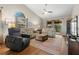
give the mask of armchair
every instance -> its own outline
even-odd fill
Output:
[[[14,51],[21,51],[25,49],[25,48],[29,46],[30,40],[30,35],[24,34],[20,34],[20,30],[16,28],[10,28],[9,31],[9,35],[6,37],[5,42],[6,47],[7,47]]]

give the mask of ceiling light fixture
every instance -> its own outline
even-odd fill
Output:
[[[48,12],[44,12],[44,14],[48,14]]]
[[[45,3],[45,8],[42,10],[45,11],[41,14],[46,14],[53,13],[53,11],[49,10],[47,10],[48,5],[46,4]]]

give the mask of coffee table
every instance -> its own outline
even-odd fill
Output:
[[[37,34],[35,39],[39,41],[43,41],[42,42],[48,39],[48,35],[46,34]]]

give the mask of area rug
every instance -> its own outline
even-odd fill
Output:
[[[38,41],[34,39],[31,40],[30,45],[31,45],[42,50],[51,54],[58,55],[64,55],[62,54],[67,55],[68,53],[67,49],[68,51],[67,46],[65,40],[61,35],[56,35],[56,37],[54,38],[47,38],[49,39],[43,42]]]

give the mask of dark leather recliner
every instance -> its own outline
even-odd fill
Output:
[[[25,48],[29,46],[30,40],[30,35],[24,34],[20,34],[20,30],[16,28],[10,28],[9,31],[9,35],[6,37],[5,42],[6,47],[7,47],[14,51],[21,51],[25,49]]]

